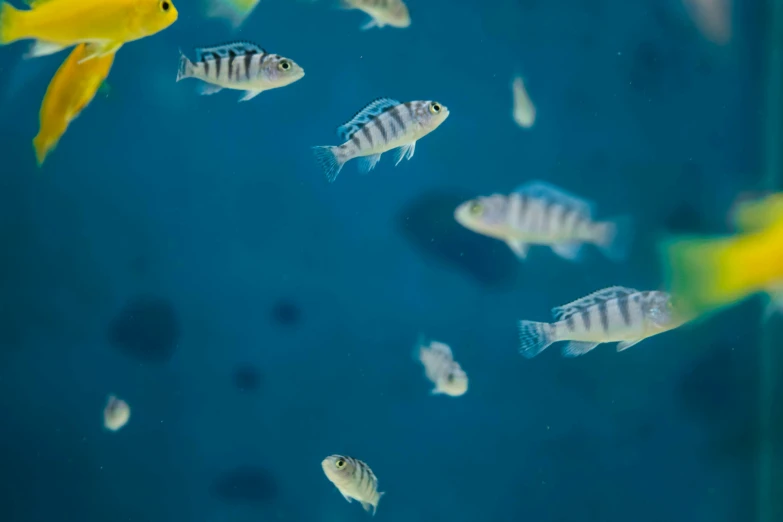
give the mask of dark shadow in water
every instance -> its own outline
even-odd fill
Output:
[[[465,192],[432,191],[420,196],[403,208],[396,220],[398,230],[422,255],[467,274],[486,287],[506,287],[513,279],[520,264],[502,243],[467,230],[455,221],[453,215],[457,206],[474,196]]]
[[[300,307],[293,302],[285,299],[281,299],[273,305],[270,313],[272,321],[278,325],[287,326],[294,326],[298,325],[302,317],[302,312]]]
[[[244,466],[222,473],[213,481],[211,491],[214,496],[226,503],[246,503],[255,504],[272,502],[277,498],[279,491],[278,483],[269,472],[259,467]]]
[[[260,371],[254,366],[246,363],[237,366],[234,370],[233,377],[234,386],[240,391],[245,392],[255,392],[259,390],[263,379]]]
[[[108,333],[109,341],[115,348],[140,361],[148,363],[165,363],[169,361],[175,351],[180,334],[180,324],[175,310],[172,304],[166,299],[150,296],[141,296],[132,299],[128,302],[110,324]]]

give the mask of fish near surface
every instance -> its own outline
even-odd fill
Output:
[[[243,90],[246,94],[238,101],[248,101],[264,91],[286,86],[299,80],[305,75],[304,70],[290,59],[274,54],[268,53],[257,45],[247,42],[235,42],[230,44],[196,49],[196,61],[194,62],[181,53],[176,82],[189,78],[194,78],[205,82],[200,94],[210,95],[225,89]]]
[[[362,461],[348,456],[332,455],[322,461],[322,468],[329,481],[333,483],[338,490],[349,503],[353,500],[359,501],[366,512],[372,508],[372,513],[374,517],[380,499],[384,492],[378,492],[378,479],[367,464]]]
[[[417,352],[418,358],[425,368],[425,375],[435,386],[430,394],[443,394],[454,397],[464,395],[468,389],[468,377],[459,364],[454,360],[451,348],[444,343],[433,341],[427,345],[420,339]]]
[[[36,40],[27,57],[44,56],[81,43],[90,43],[82,61],[116,52],[122,44],[156,34],[177,21],[178,13],[171,0],[35,0],[29,3],[31,10],[19,10],[6,3],[0,4],[0,46],[20,40],[32,39]]]
[[[109,54],[81,63],[87,51],[87,44],[78,44],[58,69],[46,90],[39,113],[40,128],[38,133],[32,141],[39,167],[43,164],[48,154],[57,144],[69,125],[86,107],[93,99],[107,77],[113,64],[115,53]]]
[[[396,149],[396,166],[403,158],[412,159],[417,141],[438,128],[449,116],[449,108],[435,101],[415,101],[402,103],[394,99],[382,98],[370,103],[345,124],[338,128],[338,134],[345,142],[338,146],[317,146],[313,148],[317,160],[324,171],[328,181],[333,183],[346,162],[359,157],[359,171],[365,173],[371,171],[379,161],[382,153]]]
[[[227,20],[233,29],[238,29],[255,9],[261,0],[208,0],[208,5],[205,15],[209,18],[219,18]]]
[[[552,310],[555,322],[551,323],[528,321],[519,321],[520,354],[531,359],[553,343],[561,341],[570,341],[563,349],[563,356],[573,357],[585,354],[600,344],[618,342],[617,351],[623,351],[649,337],[677,328],[686,322],[683,315],[673,306],[671,296],[665,292],[655,291],[640,291],[630,288],[616,286],[601,290]]]
[[[347,9],[355,9],[363,11],[370,16],[370,20],[360,28],[366,30],[376,27],[381,28],[385,26],[389,26],[397,28],[406,28],[410,26],[411,20],[408,8],[403,0],[342,0],[342,8]]]
[[[556,186],[540,181],[532,181],[519,187],[509,195],[496,194],[467,201],[458,206],[454,213],[455,220],[468,230],[504,241],[520,260],[526,259],[530,244],[549,246],[560,257],[574,261],[580,258],[583,243],[595,244],[610,260],[620,261],[625,258],[632,239],[632,226],[630,217],[620,217],[605,221],[594,221],[592,204],[581,198],[569,194]]]

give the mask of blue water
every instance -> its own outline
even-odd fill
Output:
[[[109,97],[99,96],[71,127],[39,172],[32,149],[40,100],[64,53],[18,65],[25,43],[0,48],[0,93],[7,92],[0,115],[0,449],[0,519],[4,521],[359,522],[370,516],[343,499],[320,471],[321,458],[339,452],[368,461],[385,492],[375,520],[519,522],[747,522],[755,513],[755,402],[757,391],[757,303],[748,303],[715,321],[654,337],[620,355],[607,345],[582,358],[565,360],[553,349],[530,361],[517,354],[515,320],[547,320],[549,309],[611,284],[653,289],[661,284],[653,245],[664,230],[718,231],[735,194],[760,180],[762,11],[754,2],[736,9],[734,41],[721,48],[702,39],[676,0],[518,0],[476,1],[410,0],[411,28],[359,31],[365,15],[337,10],[324,3],[264,0],[238,34],[202,16],[196,1],[179,0],[180,19],[163,33],[122,47],[109,77]],[[601,217],[633,213],[638,231],[629,262],[615,265],[591,248],[581,264],[571,264],[538,247],[522,265],[502,243],[476,236],[452,223],[455,203],[483,193],[505,192],[530,179],[545,179],[595,201]],[[450,108],[449,120],[418,143],[415,158],[395,168],[389,155],[367,176],[348,163],[334,184],[328,185],[308,148],[338,143],[335,128],[376,97],[438,100]],[[305,79],[238,105],[236,91],[200,98],[192,81],[175,83],[178,51],[240,37],[297,61],[306,71]],[[411,350],[419,332],[450,344],[470,379],[470,391],[462,398],[434,397]],[[535,128],[525,132],[511,121],[511,79],[523,74],[539,115]],[[130,423],[116,434],[103,431],[101,414],[108,393],[121,395],[133,408]],[[127,318],[126,307],[142,298],[158,299],[163,310]]]

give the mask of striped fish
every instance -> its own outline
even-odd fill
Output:
[[[200,92],[205,95],[213,94],[225,88],[245,91],[244,96],[240,98],[240,102],[252,99],[263,91],[286,86],[301,79],[304,75],[303,69],[290,59],[268,53],[258,46],[247,42],[236,42],[218,46],[196,49],[196,61],[192,62],[189,58],[180,52],[180,61],[176,82],[189,78],[195,78],[205,82]]]
[[[557,341],[570,341],[563,349],[563,356],[570,357],[583,355],[602,343],[618,342],[617,351],[623,351],[651,336],[677,328],[686,322],[675,311],[669,294],[659,291],[640,291],[630,288],[617,286],[600,290],[566,305],[551,309],[555,322],[551,323],[519,321],[520,352],[526,357],[532,358]]]
[[[468,377],[459,364],[454,360],[452,350],[448,345],[435,341],[425,344],[421,338],[418,344],[418,358],[425,368],[425,375],[435,386],[430,394],[443,394],[455,397],[463,395],[468,391]]]
[[[417,141],[437,128],[450,115],[447,107],[435,101],[416,101],[401,103],[394,99],[382,98],[370,103],[345,124],[338,128],[338,133],[344,144],[337,146],[319,146],[313,147],[317,159],[324,171],[329,182],[333,182],[346,162],[355,158],[360,158],[359,167],[360,172],[368,172],[374,168],[380,159],[382,153],[396,149],[396,166],[404,157],[409,160],[413,157]]]
[[[334,484],[343,496],[349,503],[353,500],[359,501],[366,512],[372,508],[372,513],[374,517],[380,498],[385,493],[377,491],[378,481],[376,476],[365,462],[348,456],[332,455],[323,460],[321,464],[326,477]]]
[[[525,259],[531,244],[547,245],[560,257],[574,261],[580,258],[582,244],[587,243],[597,245],[611,260],[620,261],[624,259],[632,239],[632,227],[630,218],[622,217],[600,222],[594,221],[592,203],[567,193],[557,187],[541,181],[532,181],[519,187],[510,196],[496,194],[467,201],[456,208],[454,215],[456,221],[469,230],[504,241],[519,259]]]
[[[411,22],[409,11],[403,0],[342,0],[341,5],[343,9],[355,9],[363,11],[370,16],[370,20],[360,28],[366,30],[376,27],[381,28],[388,25],[397,28],[407,28]]]

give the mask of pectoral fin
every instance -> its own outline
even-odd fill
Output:
[[[46,56],[59,52],[65,48],[63,45],[40,40],[36,40],[30,47],[28,53],[23,56],[28,59],[31,58]]]
[[[249,90],[245,92],[245,94],[239,100],[239,102],[243,102],[248,101],[252,99],[264,91],[258,90]]]
[[[505,242],[514,253],[518,259],[523,260],[526,258],[529,247],[529,245],[521,241],[517,240],[509,240]]]
[[[638,340],[624,341],[623,341],[617,344],[617,351],[620,352],[625,350],[629,348],[642,341],[644,339],[636,339]]]
[[[122,43],[112,42],[104,42],[102,43],[92,43],[87,45],[85,51],[85,56],[77,62],[81,64],[91,59],[100,57],[114,53],[122,46]]]
[[[563,356],[568,357],[575,357],[586,354],[601,343],[570,341],[563,349]]]

